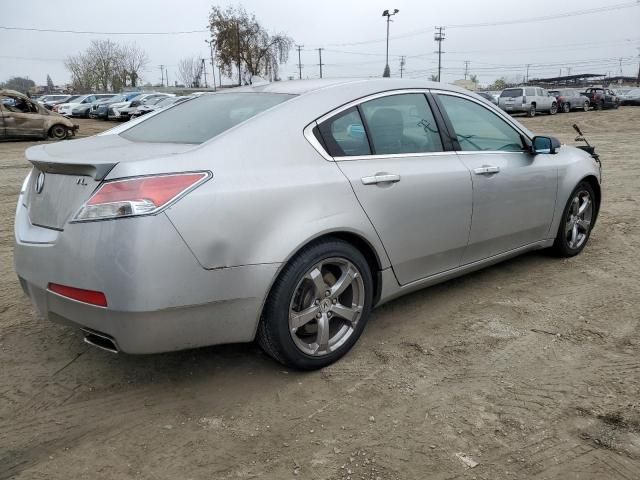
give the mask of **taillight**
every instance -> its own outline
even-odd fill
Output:
[[[48,290],[65,297],[82,302],[103,307],[107,307],[107,300],[105,294],[101,292],[76,288],[68,286],[52,283],[48,283]]]
[[[522,97],[523,99],[522,103],[523,103],[524,106],[527,102],[527,98],[526,95]]]
[[[181,174],[166,174],[117,180],[103,183],[84,205],[76,215],[73,221],[85,221],[126,217],[153,214],[158,212],[197,187],[210,178],[210,172],[194,172]]]

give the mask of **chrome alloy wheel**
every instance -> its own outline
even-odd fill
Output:
[[[572,201],[565,222],[565,236],[569,248],[574,250],[580,248],[584,243],[588,237],[593,217],[593,202],[590,193],[585,190],[581,190],[577,192]]]
[[[296,346],[307,355],[322,356],[330,353],[345,343],[353,333],[362,313],[365,299],[365,289],[361,274],[353,264],[344,258],[328,258],[317,263],[305,274],[296,287],[289,307],[289,330]]]

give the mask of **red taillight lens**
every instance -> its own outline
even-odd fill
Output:
[[[75,217],[74,221],[79,221],[125,217],[155,213],[180,196],[192,190],[209,178],[210,174],[206,172],[196,172],[181,174],[157,175],[112,181],[104,183],[85,204]]]
[[[48,283],[48,290],[65,297],[82,302],[103,307],[107,307],[107,300],[105,294],[101,292],[76,288],[68,286],[52,283]]]

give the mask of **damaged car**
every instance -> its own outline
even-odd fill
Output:
[[[33,101],[26,96],[16,91],[10,90],[0,90],[0,140],[33,138],[31,139],[45,139],[49,137],[59,140],[74,136],[79,127],[71,121],[63,116],[45,109],[41,104]]]

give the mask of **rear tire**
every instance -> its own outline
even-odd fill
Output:
[[[49,136],[55,139],[60,140],[66,139],[68,135],[68,131],[67,127],[61,124],[56,124],[51,127],[49,131]]]
[[[271,289],[257,330],[257,341],[264,351],[273,358],[284,365],[301,370],[315,370],[331,364],[346,354],[356,342],[364,329],[372,308],[374,290],[372,276],[368,263],[360,251],[350,244],[338,239],[329,237],[306,246],[287,263]]]
[[[531,118],[536,116],[536,109],[535,105],[532,105],[527,113],[527,116]]]
[[[584,248],[588,242],[597,213],[597,205],[594,190],[588,182],[584,181],[577,185],[571,194],[564,209],[560,224],[558,230],[552,249],[557,256],[564,257],[571,257],[580,253]]]

